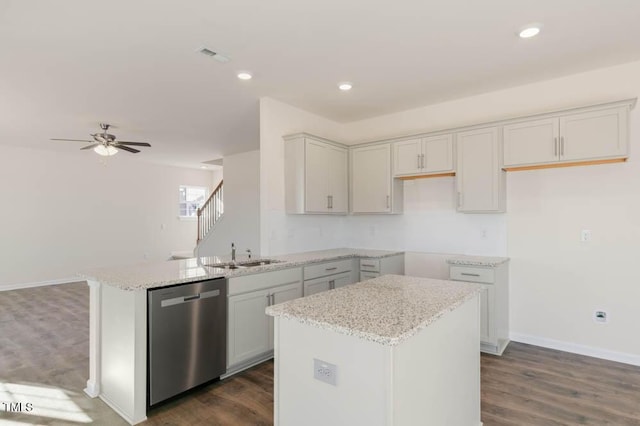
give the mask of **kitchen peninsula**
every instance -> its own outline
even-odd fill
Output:
[[[386,426],[435,425],[467,426],[480,424],[480,362],[479,295],[482,288],[476,284],[392,275],[387,275],[350,286],[268,307],[267,313],[275,318],[275,425],[286,426],[303,424],[311,426],[361,424]]]
[[[148,294],[156,289],[216,279],[226,279],[227,294],[217,294],[229,299],[229,334],[226,376],[273,356],[272,321],[264,315],[268,300],[272,305],[288,299],[279,298],[278,289],[286,289],[287,298],[301,297],[304,291],[308,294],[358,282],[362,272],[372,276],[390,273],[404,274],[404,256],[402,252],[392,251],[348,249],[336,249],[271,257],[272,263],[261,265],[259,260],[253,259],[256,266],[233,269],[216,267],[230,260],[225,258],[196,258],[99,269],[84,272],[80,275],[86,279],[90,287],[90,371],[85,392],[92,397],[100,397],[130,424],[136,424],[145,420],[148,407]],[[251,345],[256,334],[268,344],[257,351],[244,350]],[[240,325],[232,318],[248,311],[249,306],[251,318],[242,319]],[[262,328],[252,326],[251,321],[257,319],[267,325]],[[233,304],[241,299],[250,302],[234,312],[239,305]],[[190,302],[191,298],[183,297],[180,302]],[[253,299],[248,298],[254,294],[261,296]]]

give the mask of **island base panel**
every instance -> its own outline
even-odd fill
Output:
[[[402,426],[432,424],[445,424],[453,426],[480,425],[480,373],[479,298],[475,296],[454,310],[447,313],[412,337],[395,346],[389,346],[324,329],[282,317],[275,317],[275,425],[280,426],[304,425],[317,426],[332,424],[365,424],[373,426]],[[335,386],[314,379],[314,358],[337,365]]]

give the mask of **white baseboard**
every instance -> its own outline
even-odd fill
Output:
[[[145,417],[135,419],[126,414],[118,405],[114,403],[102,394],[98,397],[103,401],[119,415],[127,422],[131,425],[135,425],[142,422],[146,421],[148,417],[144,416]]]
[[[70,277],[68,278],[64,278],[53,280],[26,283],[12,284],[4,286],[0,286],[0,291],[16,290],[37,287],[52,285],[64,284],[73,282],[86,281],[80,277]]]
[[[628,364],[636,366],[640,366],[640,356],[634,354],[612,351],[605,349],[556,340],[534,336],[516,333],[510,333],[510,340],[518,342],[568,352],[598,358]]]

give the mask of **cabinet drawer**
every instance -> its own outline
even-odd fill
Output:
[[[351,271],[351,259],[342,260],[329,262],[307,266],[304,267],[304,280],[314,279],[320,277]]]
[[[380,272],[380,260],[378,259],[360,259],[360,271],[376,272]]]
[[[260,290],[276,286],[300,282],[301,278],[301,268],[288,269],[270,272],[259,273],[230,278],[228,281],[228,296]]]
[[[344,286],[350,284],[350,272],[346,272],[340,274],[308,280],[304,280],[304,296],[307,296],[321,292]]]
[[[362,281],[379,277],[380,275],[379,273],[375,272],[364,272],[364,271],[360,273],[360,281]]]
[[[490,268],[470,267],[464,266],[450,266],[450,279],[453,280],[473,282],[483,283],[487,283],[491,284],[494,283],[494,270]]]

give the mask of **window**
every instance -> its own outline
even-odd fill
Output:
[[[197,209],[203,205],[207,198],[208,189],[204,187],[186,186],[180,186],[179,191],[179,217],[197,217]]]

